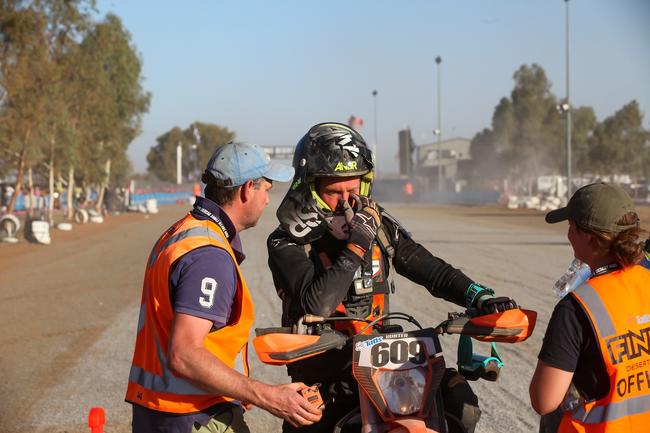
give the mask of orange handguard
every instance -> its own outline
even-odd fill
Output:
[[[440,329],[444,332],[451,334],[461,334],[470,336],[480,341],[489,342],[493,342],[514,343],[524,341],[533,333],[535,327],[537,314],[535,311],[522,309],[513,309],[502,312],[479,316],[471,318],[465,316],[445,322]]]
[[[314,356],[333,348],[340,348],[345,345],[346,339],[342,334],[334,331],[327,332],[320,335],[310,335],[286,333],[264,333],[258,331],[258,336],[253,339],[253,344],[260,360],[264,363],[274,365],[284,365]]]

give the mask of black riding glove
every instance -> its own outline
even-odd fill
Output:
[[[477,308],[481,314],[490,314],[505,311],[511,309],[518,308],[517,303],[512,299],[508,297],[495,297],[492,289],[483,286],[475,283],[469,286],[465,294],[466,302],[466,306],[469,308]]]
[[[489,314],[506,311],[510,309],[514,309],[518,307],[515,301],[508,297],[495,297],[492,295],[483,295],[478,301],[476,307],[484,314]]]
[[[381,219],[376,203],[367,197],[361,197],[352,193],[351,196],[355,201],[355,208],[356,212],[349,223],[350,227],[350,232],[349,243],[367,251],[370,247],[377,234]]]

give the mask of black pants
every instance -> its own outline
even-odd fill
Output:
[[[478,402],[478,397],[474,393],[465,378],[455,369],[447,367],[441,383],[441,388],[445,413],[449,429],[449,433],[474,433],[481,414]]]
[[[444,406],[447,418],[454,420],[449,422],[450,433],[474,433],[481,412],[478,405],[478,399],[465,379],[455,369],[447,368],[441,384]],[[296,428],[284,421],[282,429],[283,433],[331,433],[338,421],[344,416],[359,405],[358,388],[353,378],[347,378],[336,381],[323,381],[320,390],[323,400],[326,404],[323,412],[323,416],[319,422],[307,427]],[[301,378],[293,377],[293,381],[301,381],[312,384]],[[352,432],[360,429],[354,426]]]
[[[546,415],[540,416],[540,426],[539,433],[555,433],[557,432],[564,413],[560,408],[559,408],[554,411]]]

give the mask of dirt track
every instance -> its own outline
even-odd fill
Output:
[[[91,406],[103,406],[107,412],[107,433],[130,432],[130,407],[122,401],[131,357],[144,262],[153,243],[162,230],[188,210],[188,206],[162,206],[160,214],[152,216],[130,214],[109,218],[105,224],[76,226],[72,232],[54,232],[51,246],[0,244],[0,323],[2,327],[0,365],[3,374],[0,380],[0,432],[86,432],[86,415]],[[532,338],[520,345],[500,346],[506,365],[498,383],[479,382],[472,385],[481,400],[483,415],[477,432],[528,432],[537,430],[537,418],[529,407],[527,389],[545,328],[555,301],[549,288],[571,260],[571,252],[565,237],[565,227],[548,227],[539,213],[531,211],[514,212],[494,207],[443,207],[386,205],[422,244],[441,257],[461,268],[469,275],[539,312],[538,328]],[[278,201],[276,196],[258,228],[243,233],[244,248],[248,255],[243,267],[256,304],[256,327],[279,324],[280,308],[266,264],[265,237],[275,225],[274,208]],[[394,310],[407,311],[425,324],[432,325],[444,319],[447,311],[457,311],[457,307],[432,298],[425,290],[400,277],[397,281],[397,293],[391,304]],[[246,415],[253,432],[278,431],[279,422],[261,410],[255,409]],[[264,380],[278,382],[287,380],[283,369],[254,363],[254,375]],[[444,338],[448,364],[455,364],[455,339]]]

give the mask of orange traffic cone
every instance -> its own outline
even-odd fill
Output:
[[[88,425],[91,429],[91,433],[103,433],[103,427],[105,423],[105,410],[101,407],[94,407],[90,409],[88,417]]]

